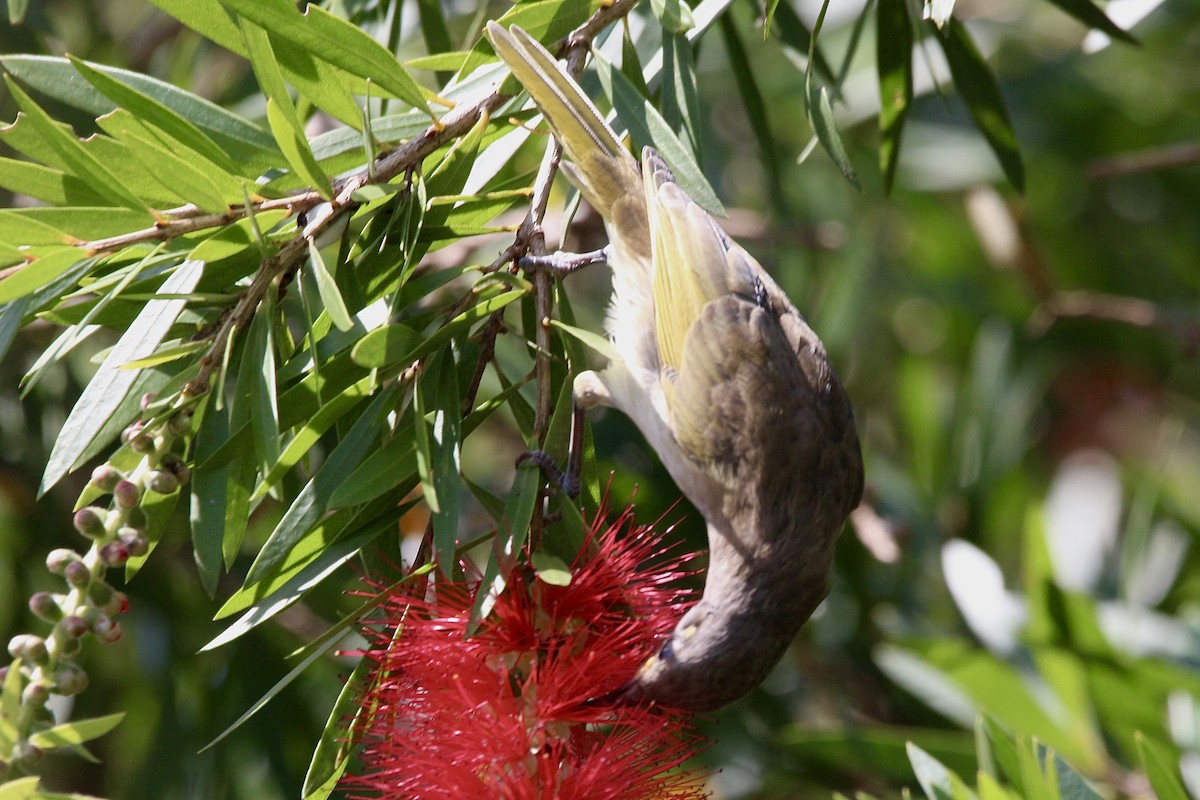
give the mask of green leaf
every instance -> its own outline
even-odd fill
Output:
[[[444,574],[451,575],[455,569],[461,485],[461,417],[456,368],[451,350],[445,349],[431,359],[425,370],[418,378],[414,393],[416,420],[417,463],[425,500],[432,514],[434,552],[438,563]]]
[[[0,303],[6,303],[27,295],[52,282],[81,260],[85,253],[77,248],[71,247],[51,252],[31,260],[23,266],[0,280]]]
[[[420,340],[420,334],[404,324],[394,323],[372,330],[360,339],[353,348],[351,354],[354,363],[367,368],[380,368],[401,362]]]
[[[272,575],[299,539],[314,526],[325,512],[329,498],[361,461],[380,432],[380,420],[391,408],[397,398],[401,388],[400,384],[394,384],[379,394],[358,419],[312,478],[299,493],[272,532],[249,570],[244,583],[249,586]]]
[[[1105,13],[1102,9],[1089,0],[1050,0],[1050,2],[1089,27],[1099,30],[1111,37],[1132,44],[1138,44],[1137,40],[1128,32],[1116,25]]]
[[[237,400],[248,412],[256,459],[260,472],[265,475],[280,457],[280,435],[276,375],[276,360],[273,330],[275,313],[274,303],[269,299],[259,306],[251,322],[242,356],[238,380],[239,395]]]
[[[363,79],[369,79],[383,89],[428,115],[433,116],[418,85],[391,53],[363,30],[315,5],[309,5],[304,15],[298,14],[294,5],[286,0],[220,0],[224,5],[277,36],[288,40],[309,53]]]
[[[373,375],[369,375],[346,389],[336,394],[294,433],[282,453],[264,476],[259,486],[249,500],[252,504],[260,499],[285,476],[333,425],[361,400],[370,396],[376,388],[377,380]],[[354,485],[353,475],[346,483]]]
[[[668,124],[650,102],[640,95],[632,83],[606,60],[597,54],[595,60],[596,69],[603,89],[622,122],[628,129],[636,145],[649,145],[655,147],[671,167],[681,188],[700,206],[711,213],[721,216],[726,214],[725,209],[705,177],[691,150],[681,142]]]
[[[700,103],[696,86],[696,76],[692,53],[692,45],[686,36],[681,33],[670,35],[664,34],[662,77],[660,95],[660,102],[664,119],[671,128],[685,135],[697,160],[705,152],[701,137],[701,121]]]
[[[301,128],[293,127],[286,112],[282,110],[283,106],[273,98],[267,100],[267,115],[269,124],[276,141],[292,169],[306,184],[314,189],[326,200],[332,198],[332,187],[329,179],[316,161]]]
[[[315,242],[310,238],[308,242],[309,260],[313,268],[313,274],[324,309],[337,328],[343,332],[350,331],[354,326],[354,321],[351,317],[333,274],[332,274]]]
[[[243,56],[247,56],[247,50],[239,33],[236,19],[218,0],[150,0],[151,3],[177,19],[185,25],[220,45],[226,49]]]
[[[651,10],[659,21],[666,32],[677,34],[683,34],[695,26],[695,22],[690,8],[684,0],[651,0]]]
[[[128,110],[141,122],[157,127],[185,148],[200,154],[226,172],[236,174],[242,169],[209,136],[183,115],[156,99],[111,76],[95,65],[72,56],[68,56],[75,69],[93,86],[117,105]]]
[[[307,99],[330,116],[344,123],[353,131],[360,131],[363,126],[362,110],[354,95],[353,86],[354,78],[291,41],[281,37],[271,37],[271,45],[284,75],[301,96]]]
[[[822,80],[832,85],[836,82],[833,70],[809,30],[789,3],[780,3],[771,0],[771,9],[775,12],[771,16],[764,37],[771,30],[777,31],[780,39],[786,46],[810,59],[810,70],[814,68]]]
[[[916,745],[910,742],[907,746],[910,762],[921,786],[929,800],[948,800],[962,798],[975,798],[975,794],[968,789],[962,779],[949,770],[939,761]]]
[[[155,300],[147,303],[133,323],[113,347],[71,411],[56,440],[47,464],[39,490],[39,496],[49,490],[69,471],[75,467],[129,393],[141,372],[120,370],[120,365],[152,354],[186,306],[186,302],[179,300]],[[165,293],[186,293],[193,290],[203,273],[204,263],[185,260],[162,285],[160,290]]]
[[[272,138],[265,130],[205,99],[163,81],[135,72],[89,63],[90,68],[129,86],[202,130],[236,164],[244,165],[244,174],[252,175],[271,164],[279,157]],[[115,105],[86,82],[67,58],[24,55],[0,56],[0,65],[27,84],[48,96],[97,116],[112,112]],[[181,5],[201,12],[210,21],[228,17],[224,9],[213,0],[181,0]],[[240,36],[233,27],[236,47],[230,49],[245,55]]]
[[[132,370],[138,370],[167,363],[173,361],[204,349],[209,346],[207,342],[201,341],[194,341],[173,345],[159,350],[149,356],[121,364],[119,369]]]
[[[331,709],[320,738],[315,748],[306,773],[301,795],[304,800],[323,800],[329,796],[347,767],[357,739],[358,720],[365,707],[361,702],[367,681],[375,664],[371,658],[361,658],[343,685],[336,701]]]
[[[570,585],[572,578],[570,567],[561,559],[554,555],[543,550],[535,550],[531,557],[532,563],[539,579],[545,583],[556,586],[566,586]]]
[[[25,93],[9,75],[5,74],[4,79],[14,99],[26,117],[46,143],[70,169],[72,173],[86,182],[115,205],[129,208],[136,211],[148,211],[146,204],[126,188],[124,182],[84,148],[79,139],[61,127]],[[147,213],[147,223],[151,219]]]
[[[876,42],[877,70],[879,81],[881,104],[879,127],[881,138],[879,151],[881,172],[884,179],[885,191],[890,192],[893,186],[903,128],[913,96],[912,50],[913,46],[911,22],[908,15],[906,0],[879,0],[876,10],[877,29]]]
[[[567,324],[559,320],[551,319],[551,325],[565,332],[593,350],[611,361],[621,361],[622,357],[617,351],[611,341],[605,336]]]
[[[937,36],[947,60],[955,84],[967,105],[972,117],[997,157],[1010,184],[1019,191],[1024,191],[1024,167],[1014,131],[1000,90],[995,78],[962,23],[951,18],[944,27],[937,30]]]
[[[450,52],[453,47],[440,0],[417,0],[417,6],[421,31],[427,52],[431,54],[440,54]],[[436,76],[439,85],[445,85],[451,76],[448,72]],[[454,71],[463,61],[460,57],[457,65],[447,68]]]
[[[720,25],[731,68],[742,99],[742,104],[755,136],[766,173],[774,192],[780,193],[779,178],[781,173],[776,156],[776,143],[771,133],[766,104],[752,71],[746,49],[738,34],[732,15],[726,14],[720,18]]]
[[[981,717],[995,762],[999,769],[998,777],[1003,776],[1020,793],[1024,793],[1024,783],[1016,746],[1012,738],[990,714],[984,712]]]
[[[808,110],[813,128],[819,142],[850,184],[857,190],[862,191],[855,171],[846,152],[837,129],[827,88],[812,81],[809,87],[808,102]]]
[[[60,170],[39,164],[4,157],[0,157],[0,187],[30,196],[52,205],[96,206],[104,203],[103,195],[95,191],[83,180]]]
[[[116,727],[126,715],[121,712],[100,717],[60,724],[32,735],[29,740],[34,745],[47,749],[76,745],[99,738]]]
[[[101,207],[73,207],[69,208],[37,207],[0,210],[0,241],[20,246],[75,244],[126,232],[149,226],[150,218],[141,212],[122,208]]]
[[[21,659],[14,659],[9,667],[0,690],[0,745],[5,753],[9,753],[18,740],[20,732],[16,724],[21,708],[24,679],[21,669]]]
[[[1187,800],[1187,795],[1180,780],[1177,760],[1168,754],[1165,749],[1139,731],[1135,735],[1136,747],[1144,770],[1159,800]]]
[[[214,164],[194,164],[185,157],[186,153],[165,149],[147,138],[134,135],[127,139],[136,158],[144,164],[148,175],[153,178],[168,191],[210,213],[224,213],[229,210],[230,202],[233,198],[233,192],[225,190],[214,181],[214,176],[232,182],[232,177],[227,173],[223,174]],[[228,190],[234,188],[227,183]]]

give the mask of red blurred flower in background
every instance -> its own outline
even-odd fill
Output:
[[[653,528],[633,525],[631,509],[609,525],[597,514],[589,545],[571,566],[570,585],[552,585],[537,578],[525,565],[513,565],[491,612],[468,638],[469,615],[481,585],[436,581],[421,599],[408,588],[394,591],[381,603],[382,622],[365,630],[370,646],[363,655],[376,663],[363,698],[361,767],[340,784],[349,796],[367,798],[511,798],[518,800],[706,797],[701,776],[679,768],[702,744],[688,717],[661,709],[588,703],[625,683],[657,648],[696,594],[678,584],[689,572],[690,555],[668,555]]]

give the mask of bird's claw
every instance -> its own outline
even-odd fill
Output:
[[[540,468],[547,476],[553,482],[558,486],[571,498],[578,498],[581,490],[581,480],[579,475],[571,470],[563,471],[549,454],[541,450],[534,450],[523,453],[517,460],[517,467],[528,465]]]
[[[586,266],[608,262],[608,247],[602,249],[585,253],[570,253],[561,251],[541,256],[526,255],[517,262],[523,270],[540,270],[559,275],[568,274]]]

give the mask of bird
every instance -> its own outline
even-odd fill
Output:
[[[703,593],[657,650],[625,684],[600,698],[615,705],[644,704],[695,712],[714,711],[743,697],[764,680],[830,589],[835,541],[863,492],[863,462],[851,404],[821,341],[767,271],[679,186],[665,160],[650,147],[636,160],[567,71],[537,40],[516,25],[508,30],[492,20],[487,29],[494,50],[533,99],[569,158],[560,168],[603,219],[610,244],[602,252],[613,273],[613,289],[604,327],[617,355],[601,370],[578,373],[571,388],[579,408],[613,407],[629,416],[706,523],[709,551]],[[571,258],[551,256],[548,263],[566,266]]]

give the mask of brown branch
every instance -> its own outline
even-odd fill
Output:
[[[1029,328],[1034,335],[1044,335],[1054,323],[1061,319],[1080,318],[1116,322],[1142,328],[1158,330],[1174,338],[1192,352],[1200,346],[1200,324],[1189,317],[1174,314],[1149,300],[1086,290],[1056,292],[1041,303],[1030,317]]]
[[[1191,166],[1200,163],[1200,142],[1186,142],[1178,144],[1142,150],[1093,161],[1086,168],[1085,174],[1088,179],[1094,181],[1109,180],[1129,175]]]

